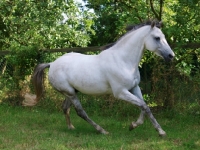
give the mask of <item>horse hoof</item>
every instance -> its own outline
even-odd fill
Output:
[[[161,137],[165,137],[166,136],[166,132],[164,131],[159,131],[159,136]]]
[[[76,128],[72,125],[71,125],[69,126],[68,127],[69,130],[74,130]]]
[[[134,122],[133,121],[129,127],[129,131],[130,131],[136,128],[137,126],[138,125]]]
[[[106,135],[110,133],[104,130],[99,130],[100,133]]]
[[[160,138],[161,137],[165,137],[166,135],[166,133],[161,133],[163,134],[159,133]]]

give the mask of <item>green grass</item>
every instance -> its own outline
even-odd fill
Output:
[[[68,130],[65,121],[63,114],[59,112],[47,110],[37,107],[31,109],[18,106],[18,107],[9,106],[4,104],[0,104],[0,149],[11,150],[85,150],[89,149],[94,150],[100,149],[111,150],[115,150],[119,149],[126,150],[175,150],[184,150],[199,149],[200,145],[200,115],[195,116],[183,114],[176,114],[173,112],[161,112],[156,115],[157,121],[162,125],[163,129],[167,132],[167,136],[163,138],[159,137],[158,134],[153,127],[148,119],[145,120],[144,124],[132,131],[127,130],[131,121],[137,119],[132,117],[122,117],[111,115],[104,116],[95,114],[89,114],[90,117],[110,133],[109,135],[102,135],[96,132],[95,129],[83,120],[78,117],[73,110],[71,116],[73,123],[76,128],[75,130]]]

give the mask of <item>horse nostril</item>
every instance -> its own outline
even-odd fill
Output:
[[[171,54],[168,55],[171,60],[174,56]]]

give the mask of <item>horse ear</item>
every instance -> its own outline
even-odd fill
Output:
[[[151,28],[153,28],[155,26],[155,22],[154,20],[151,24]]]

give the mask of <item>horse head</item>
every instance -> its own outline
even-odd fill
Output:
[[[150,30],[149,34],[145,37],[145,48],[148,50],[153,52],[159,56],[163,57],[165,60],[166,61],[170,61],[174,58],[175,54],[174,53],[168,44],[165,38],[165,36],[160,29],[160,28],[162,25],[162,23],[161,22],[155,23],[157,22],[152,22],[150,26]]]

